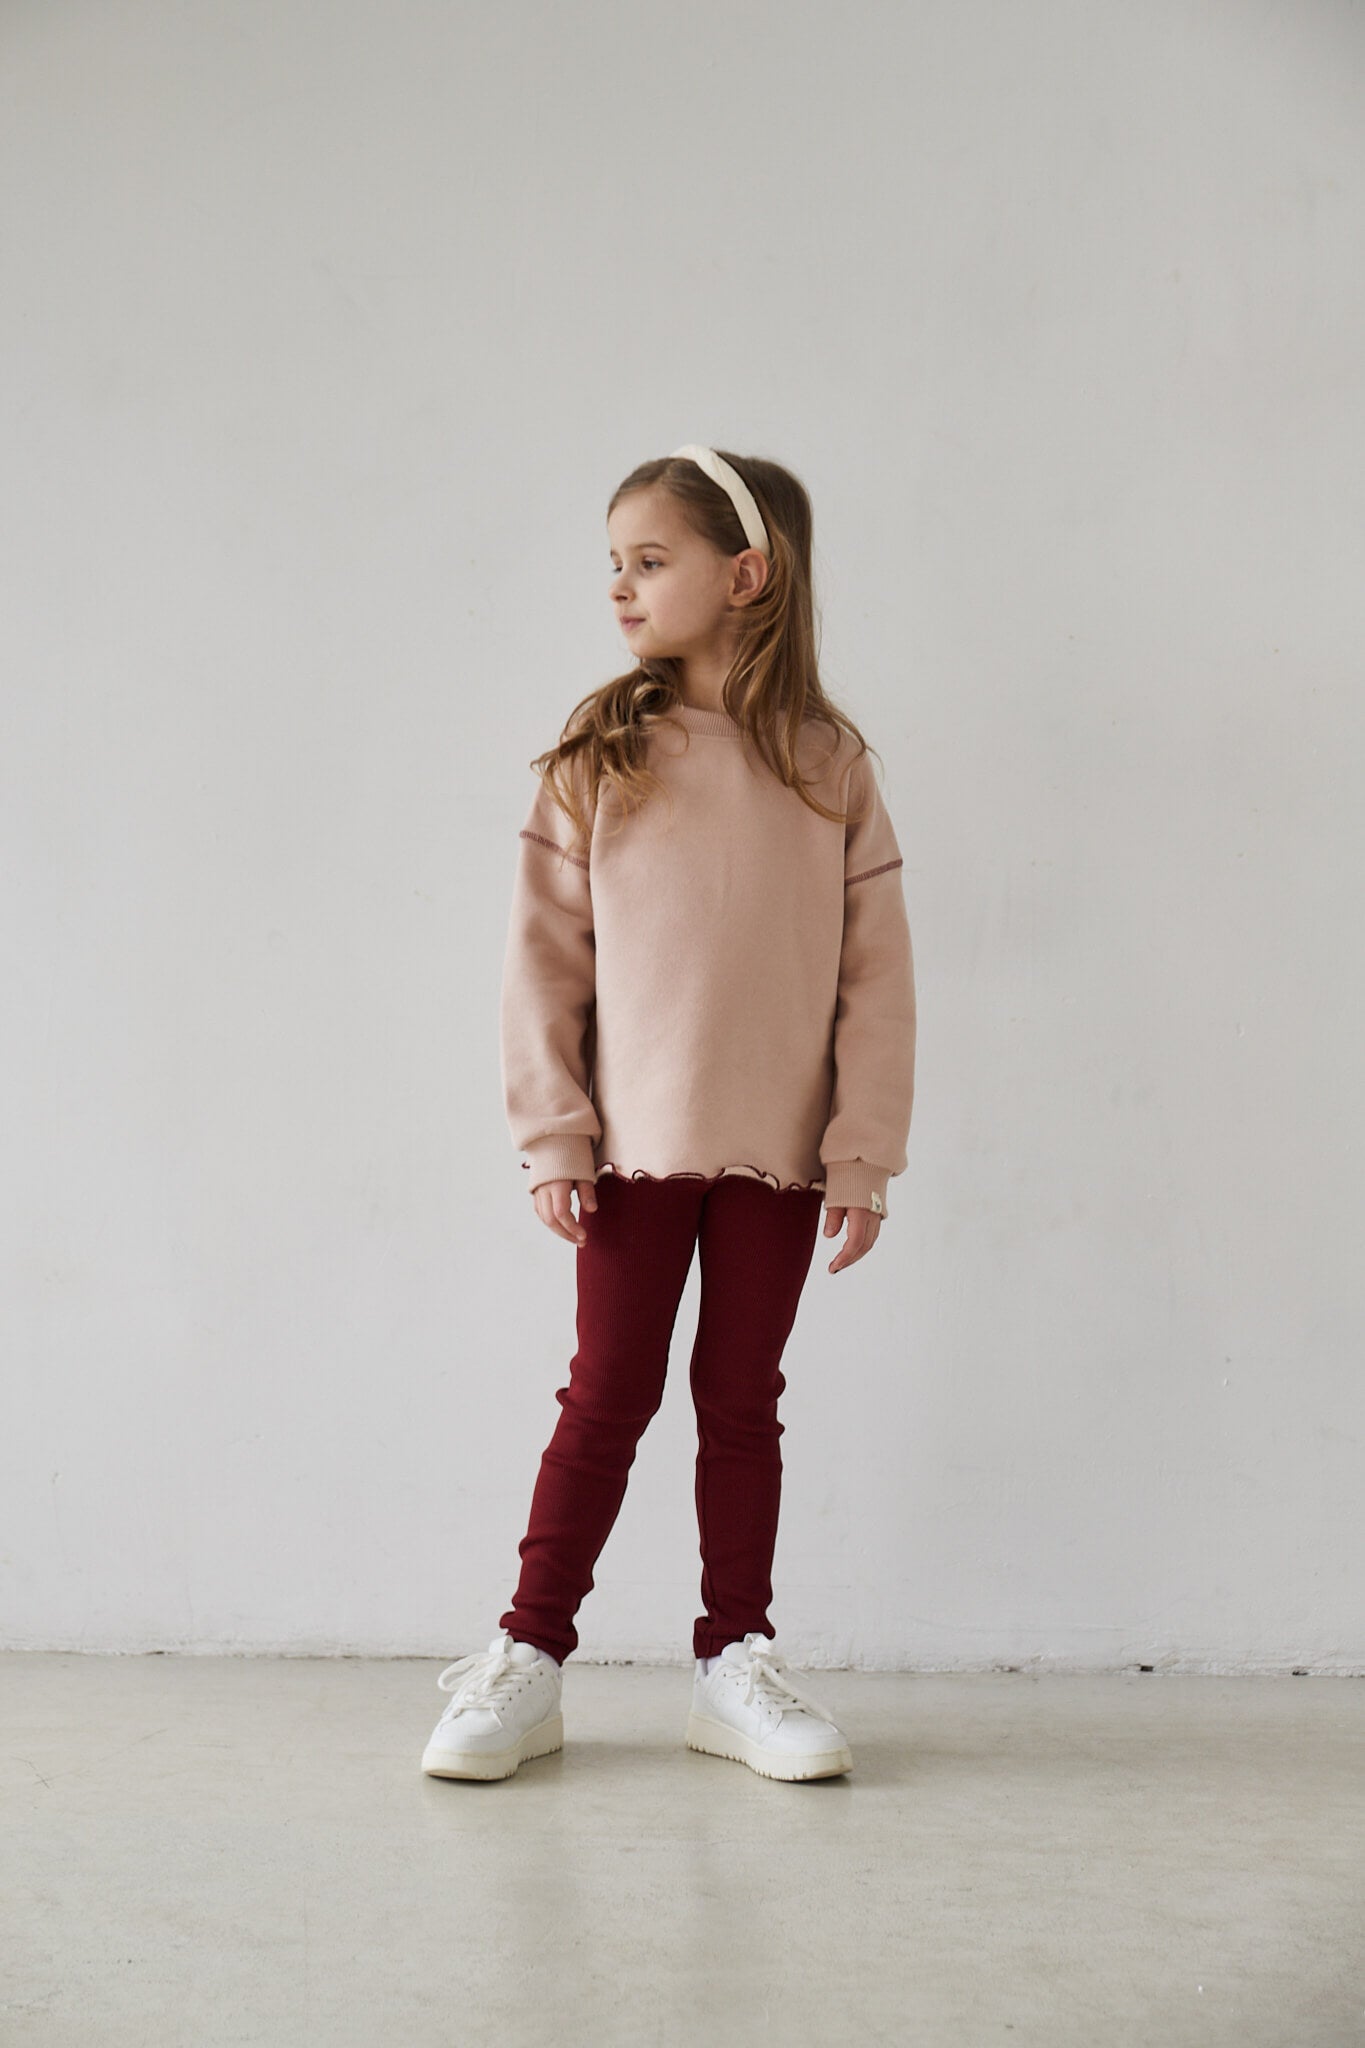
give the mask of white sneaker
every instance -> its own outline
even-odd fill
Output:
[[[438,1687],[453,1694],[422,1756],[422,1771],[439,1777],[490,1780],[511,1776],[524,1761],[562,1748],[562,1670],[531,1645],[514,1639],[504,1631],[492,1641],[487,1652],[469,1655],[449,1665],[437,1678]]]
[[[697,1751],[742,1762],[761,1775],[784,1780],[803,1780],[844,1774],[852,1769],[852,1754],[842,1734],[813,1699],[793,1685],[786,1663],[770,1637],[752,1631],[740,1642],[729,1644],[709,1675],[703,1659],[696,1659],[693,1701],[687,1729],[687,1746]]]

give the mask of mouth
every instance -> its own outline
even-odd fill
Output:
[[[629,630],[644,622],[642,617],[624,615],[618,620],[623,630]]]

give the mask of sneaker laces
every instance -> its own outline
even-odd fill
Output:
[[[824,1707],[793,1683],[785,1657],[774,1648],[762,1649],[757,1646],[768,1639],[755,1635],[745,1636],[744,1643],[748,1656],[747,1681],[744,1699],[746,1704],[759,1696],[782,1712],[793,1708],[810,1710],[822,1721],[829,1719]]]
[[[504,1636],[498,1645],[484,1652],[472,1653],[453,1662],[442,1671],[436,1682],[440,1690],[454,1694],[442,1716],[443,1723],[454,1719],[463,1711],[492,1706],[505,1701],[518,1683],[529,1675],[529,1667],[514,1665],[511,1660],[512,1637]]]

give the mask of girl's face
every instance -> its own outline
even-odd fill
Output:
[[[637,658],[673,658],[714,652],[726,639],[730,613],[756,595],[766,575],[767,561],[757,549],[730,556],[720,553],[688,524],[671,494],[657,486],[630,493],[620,501],[608,520],[611,566],[609,595],[625,641]]]

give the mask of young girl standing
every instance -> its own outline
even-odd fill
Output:
[[[689,1372],[699,1431],[695,1491],[703,1571],[688,1746],[787,1781],[837,1775],[853,1766],[846,1738],[794,1677],[776,1648],[768,1616],[781,1480],[780,1363],[813,1253],[823,1196],[826,1235],[847,1234],[828,1270],[842,1272],[877,1245],[891,1177],[904,1171],[913,1095],[917,1003],[900,850],[860,732],[822,691],[815,649],[811,506],[803,484],[784,466],[692,444],[632,470],[609,501],[610,598],[633,665],[575,707],[558,745],[532,764],[542,778],[521,834],[501,995],[502,1075],[508,1120],[540,1222],[577,1248],[577,1349],[533,1493],[518,1586],[488,1651],[457,1660],[436,1681],[452,1695],[422,1759],[430,1775],[493,1780],[562,1745],[561,1666],[579,1642],[573,1621],[620,1508],[640,1436],[661,1403],[675,1317],[695,1250],[702,1295]]]

